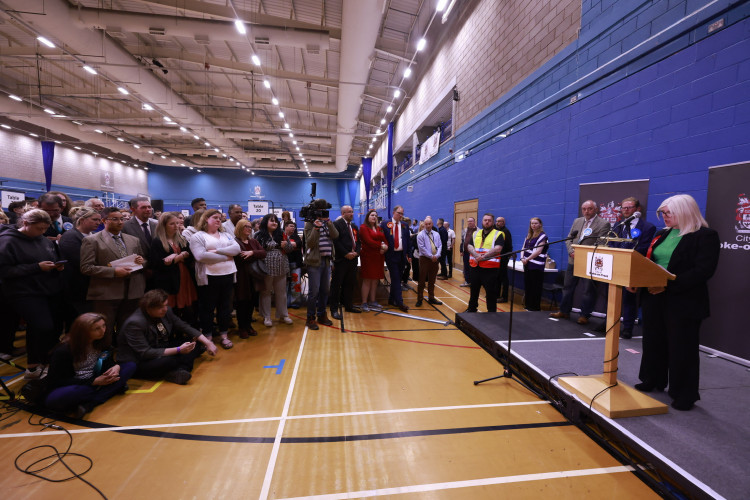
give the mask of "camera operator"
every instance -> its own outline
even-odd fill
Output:
[[[312,202],[305,214],[305,223],[304,234],[306,243],[305,260],[308,276],[308,306],[306,326],[312,330],[319,330],[318,323],[328,326],[333,325],[332,321],[328,318],[326,310],[328,299],[330,283],[332,257],[334,251],[333,240],[338,238],[339,232],[329,218],[329,213],[327,209],[332,206],[323,199],[319,199]]]

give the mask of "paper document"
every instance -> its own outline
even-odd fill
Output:
[[[112,267],[128,267],[131,273],[135,271],[143,268],[142,264],[136,264],[135,260],[138,256],[137,254],[133,254],[126,257],[112,261],[108,264]]]

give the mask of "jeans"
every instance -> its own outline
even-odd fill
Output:
[[[326,314],[326,309],[330,287],[331,265],[331,261],[329,257],[322,257],[319,265],[315,267],[308,267],[308,300],[307,313],[308,317],[317,315],[320,316]]]

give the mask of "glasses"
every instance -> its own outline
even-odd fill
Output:
[[[635,209],[635,206],[621,206],[621,209],[626,210],[630,210]]]
[[[672,215],[670,211],[666,210],[660,210],[657,212],[663,215],[661,216],[670,216]]]

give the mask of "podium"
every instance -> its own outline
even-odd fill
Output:
[[[603,375],[563,377],[558,379],[559,384],[581,398],[585,403],[589,403],[600,412],[610,418],[618,418],[668,413],[668,406],[627,385],[617,381],[620,323],[622,300],[622,287],[647,287],[666,286],[667,281],[676,277],[635,250],[618,248],[571,245],[575,249],[574,276],[609,283]]]

